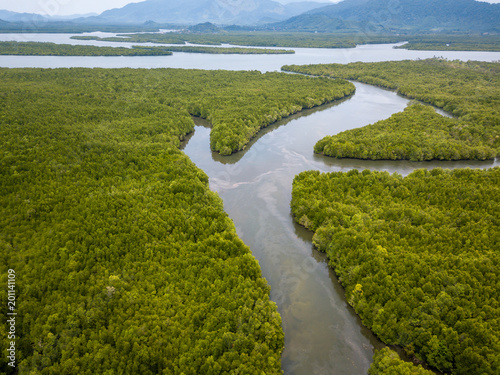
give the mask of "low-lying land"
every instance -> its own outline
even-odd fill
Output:
[[[421,365],[415,366],[412,363],[401,360],[398,354],[392,350],[386,347],[376,352],[373,359],[374,361],[371,365],[368,371],[368,375],[388,375],[392,374],[397,375],[434,375],[434,372],[424,369]]]
[[[357,44],[370,43],[394,43],[403,42],[402,37],[358,34],[307,33],[295,32],[267,32],[263,31],[253,32],[235,32],[205,33],[180,33],[176,32],[164,33],[154,33],[122,34],[115,37],[107,37],[103,38],[95,36],[73,36],[72,39],[140,43],[144,42],[171,44],[183,44],[186,42],[196,44],[214,45],[227,44],[247,46],[288,47],[317,48],[354,48]]]
[[[223,54],[294,54],[296,51],[290,50],[265,48],[254,48],[232,47],[218,47],[196,46],[170,46],[166,47],[162,47],[166,50],[173,52],[196,53]]]
[[[154,43],[179,44],[189,43],[214,45],[227,44],[247,46],[297,47],[306,48],[353,48],[361,44],[392,43],[409,42],[396,48],[407,49],[441,50],[486,51],[500,51],[500,37],[495,35],[476,36],[472,35],[453,35],[439,34],[422,36],[418,35],[392,35],[357,33],[326,33],[263,31],[219,31],[219,32],[199,33],[174,32],[166,33],[144,33],[122,34],[115,37],[79,36],[73,36],[72,39],[141,43],[150,42]]]
[[[332,81],[275,73],[209,71],[164,69],[0,69],[0,216],[1,282],[6,286],[8,275],[15,271],[15,333],[16,365],[20,372],[101,374],[112,369],[116,372],[149,374],[168,373],[204,374],[213,373],[280,373],[280,357],[284,343],[280,317],[269,297],[269,288],[254,257],[237,236],[233,223],[224,212],[221,198],[209,190],[207,177],[178,148],[181,139],[195,128],[191,114],[201,115],[218,124],[213,128],[225,142],[237,142],[238,137],[251,135],[246,120],[271,122],[303,107],[322,103],[338,87],[351,88],[349,83],[338,85]],[[0,299],[4,313],[8,305],[7,288],[0,288]],[[0,325],[0,335],[5,338],[12,328],[5,318]],[[0,372],[12,373],[6,355],[0,359]],[[0,339],[0,349],[5,353],[10,342]]]
[[[496,156],[497,152],[494,148],[486,146],[478,139],[470,138],[466,142],[457,135],[457,120],[445,117],[435,112],[433,107],[415,104],[406,108],[404,112],[394,114],[390,118],[365,127],[342,132],[332,136],[327,136],[315,144],[314,152],[337,158],[351,158],[377,160],[409,160],[413,161],[434,160],[462,160],[466,159],[481,160],[492,159]]]
[[[500,370],[500,304],[498,290],[500,279],[500,223],[498,213],[500,209],[500,167],[487,170],[458,169],[452,171],[439,169],[415,171],[406,177],[385,172],[356,171],[321,174],[317,171],[303,172],[294,178],[291,207],[296,221],[315,232],[313,242],[318,249],[326,253],[346,292],[347,301],[353,306],[365,325],[386,343],[403,346],[407,353],[441,371],[457,374],[498,374]]]
[[[156,47],[142,46],[133,46],[132,48],[99,46],[76,45],[60,44],[40,42],[0,42],[0,55],[22,55],[45,56],[155,56],[170,55],[174,52],[201,53],[220,54],[294,54],[293,50],[255,48],[217,47],[193,46],[161,46]]]
[[[430,60],[370,63],[333,64],[298,66],[283,66],[283,70],[314,75],[350,79],[396,90],[401,94],[441,108],[455,116],[454,120],[432,113],[432,109],[419,106],[413,106],[405,111],[368,127],[347,131],[337,135],[324,138],[316,144],[315,151],[329,156],[368,159],[446,160],[473,159],[483,160],[495,157],[500,150],[500,63],[447,61],[442,59],[428,59]]]

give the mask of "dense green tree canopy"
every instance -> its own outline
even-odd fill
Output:
[[[324,153],[329,156],[380,159],[400,159],[419,160],[442,159],[448,160],[465,159],[481,159],[491,158],[500,151],[500,63],[450,61],[439,59],[429,60],[370,63],[362,63],[297,66],[284,66],[284,70],[324,76],[346,78],[393,89],[404,95],[442,108],[455,116],[453,120],[438,117],[423,109],[418,111],[414,108],[394,116],[389,120],[380,122],[371,127],[345,132],[339,135],[323,139],[316,146],[315,151]],[[370,147],[366,148],[367,139],[376,140]]]
[[[479,138],[467,137],[461,132],[460,125],[456,120],[437,114],[432,107],[419,104],[415,104],[406,108],[404,112],[396,113],[389,118],[364,127],[342,132],[333,136],[328,136],[317,142],[314,148],[314,152],[338,158],[346,157],[375,160],[379,159],[396,160],[402,159],[415,161],[432,160],[454,160],[475,159],[480,160],[493,159],[498,152],[493,148],[485,145]]]
[[[189,71],[168,69],[153,70],[111,69],[0,69],[0,271],[0,283],[7,286],[8,268],[16,271],[16,346],[19,373],[40,374],[225,374],[280,374],[280,356],[284,343],[280,317],[274,304],[269,299],[269,287],[262,277],[258,263],[236,234],[233,223],[224,212],[221,199],[208,189],[208,178],[177,147],[182,138],[194,128],[191,114],[203,115],[217,124],[227,123],[233,137],[219,133],[224,140],[233,141],[239,134],[238,122],[266,120],[268,124],[282,115],[327,101],[338,87],[350,90],[350,84],[278,73]],[[7,308],[7,290],[0,287],[0,306],[4,316]],[[0,359],[0,372],[12,373],[3,355]],[[5,337],[8,327],[5,318],[0,325],[0,336]],[[0,341],[0,350],[5,353],[7,340]]]
[[[500,50],[500,37],[496,35],[447,35],[443,34],[409,35],[400,36],[396,35],[385,35],[365,33],[327,33],[263,31],[253,31],[221,31],[217,33],[146,33],[122,34],[115,37],[79,36],[73,36],[72,39],[143,43],[146,42],[174,44],[182,44],[186,42],[198,44],[228,44],[248,46],[266,46],[316,48],[353,48],[361,44],[409,42],[397,48],[410,49],[445,50],[475,50],[496,51]]]
[[[386,343],[404,346],[407,352],[439,370],[456,374],[498,374],[500,370],[500,246],[500,167],[487,170],[456,169],[452,171],[440,169],[415,171],[406,177],[385,172],[356,171],[321,174],[316,171],[303,172],[294,178],[291,206],[295,219],[301,224],[315,232],[313,240],[318,249],[327,253],[329,261],[346,290],[346,298],[360,316],[364,324]]]
[[[44,81],[53,81],[71,91],[73,100],[75,104],[83,107],[81,116],[85,116],[85,103],[90,101],[92,105],[105,101],[117,108],[123,106],[123,113],[136,117],[147,116],[159,108],[172,107],[185,113],[204,118],[213,123],[210,140],[212,150],[227,155],[243,149],[249,141],[262,128],[304,108],[310,108],[353,94],[355,86],[347,81],[322,78],[315,78],[272,72],[263,74],[257,71],[245,72],[161,69],[156,70],[144,69],[95,69],[89,70],[74,68],[67,70],[57,70],[53,72],[40,70],[12,70],[11,87],[16,87],[16,76],[23,83],[30,81],[36,86],[38,77]],[[132,93],[144,103],[132,103],[127,99]],[[22,95],[28,96],[33,95],[27,87]]]
[[[428,370],[424,369],[421,365],[415,366],[408,362],[405,362],[400,359],[397,353],[386,347],[376,352],[374,356],[374,360],[368,372],[369,375],[433,375],[434,373]]]
[[[500,35],[423,35],[421,36],[413,36],[408,38],[408,43],[402,45],[395,48],[414,50],[450,51],[500,51]]]

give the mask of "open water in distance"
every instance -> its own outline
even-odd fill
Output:
[[[294,115],[263,130],[247,147],[246,151],[225,157],[211,152],[209,145],[210,125],[198,119],[196,129],[183,146],[184,152],[209,176],[211,189],[217,191],[224,201],[224,208],[234,222],[239,235],[259,261],[263,275],[271,286],[271,299],[277,303],[285,333],[285,348],[282,359],[282,367],[286,375],[330,374],[335,375],[365,375],[372,360],[373,350],[383,346],[362,323],[345,301],[343,290],[323,255],[312,248],[312,234],[294,223],[289,207],[293,177],[304,170],[339,171],[358,169],[384,170],[405,175],[417,168],[456,168],[460,167],[485,168],[500,164],[498,160],[483,162],[429,162],[338,160],[313,154],[313,145],[322,137],[376,122],[404,109],[409,101],[390,91],[356,82],[357,91],[351,98]],[[396,50],[390,45],[368,45],[350,49],[296,49],[296,55],[216,55],[177,53],[163,57],[56,57],[0,56],[0,67],[33,67],[54,68],[58,67],[153,68],[161,67],[269,71],[279,70],[282,65],[338,62],[399,60],[441,56],[451,59],[492,61],[500,60],[500,53],[484,52],[437,52]],[[104,43],[70,40],[68,34],[0,34],[0,40],[45,41],[62,43],[124,46],[122,43]]]
[[[0,56],[0,67],[11,67],[64,68],[74,67],[129,68],[166,68],[244,70],[279,71],[283,65],[294,64],[345,63],[358,61],[365,62],[374,62],[391,60],[420,59],[431,58],[436,56],[451,59],[486,61],[495,61],[500,60],[500,52],[424,51],[412,51],[393,48],[394,44],[377,44],[373,45],[361,45],[355,48],[341,48],[337,49],[317,48],[283,48],[295,50],[296,54],[272,55],[225,55],[209,54],[175,53],[170,56],[101,57],[63,56]],[[96,32],[81,34],[0,34],[0,41],[24,41],[51,42],[61,44],[68,44],[130,47],[139,43],[85,41],[69,39],[73,35],[115,36],[117,34]],[[159,44],[140,44],[158,46]]]

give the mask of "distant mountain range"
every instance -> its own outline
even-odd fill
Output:
[[[75,18],[70,21],[68,17],[60,18],[49,18],[34,14],[18,13],[0,10],[0,29],[8,28],[11,24],[46,24],[50,21],[65,21],[64,25],[69,28],[74,25],[146,25],[153,27],[166,24],[191,25],[210,22],[219,25],[257,25],[262,29],[294,31],[389,33],[457,33],[476,32],[500,34],[500,4],[493,4],[471,0],[345,0],[335,4],[325,6],[323,2],[307,1],[291,3],[284,5],[272,0],[182,0],[147,0],[139,3],[132,3],[120,8],[108,10],[99,15]]]
[[[471,0],[345,0],[339,3],[312,10],[303,14],[272,25],[276,29],[300,31],[313,31],[330,32],[342,30],[350,31],[381,32],[399,33],[444,32],[452,33],[457,32],[500,32],[500,4],[493,4]]]
[[[221,25],[237,24],[242,25],[251,25],[281,21],[313,9],[323,7],[325,3],[309,1],[292,3],[284,5],[272,0],[185,0],[181,1],[175,0],[148,0],[143,2],[128,4],[122,8],[109,10],[96,17],[87,18],[81,21],[100,23],[142,23],[150,21],[161,24],[163,23],[194,24],[208,22]]]
[[[77,15],[57,16],[53,16],[49,17],[31,13],[20,13],[4,10],[0,10],[0,20],[11,23],[38,23],[50,21],[64,21],[71,20],[77,18],[96,16],[96,13],[82,15],[82,14]]]

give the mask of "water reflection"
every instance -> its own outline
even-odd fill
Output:
[[[234,222],[239,236],[248,245],[259,262],[263,275],[271,286],[271,299],[276,302],[282,318],[285,335],[285,349],[282,356],[282,368],[286,374],[300,375],[323,374],[366,374],[375,349],[384,346],[361,322],[344,298],[344,291],[328,264],[325,256],[312,247],[312,233],[295,224],[290,212],[291,189],[294,176],[304,170],[339,171],[358,169],[384,170],[405,175],[417,168],[454,168],[461,167],[484,168],[496,165],[497,161],[438,162],[374,161],[347,159],[335,159],[313,154],[313,146],[322,137],[376,122],[404,109],[410,101],[393,92],[362,84],[356,83],[356,94],[342,102],[324,106],[292,116],[262,131],[243,152],[224,157],[212,152],[209,145],[210,125],[197,118],[195,132],[184,147],[185,152],[195,164],[209,175],[210,187],[222,197],[225,210]]]

